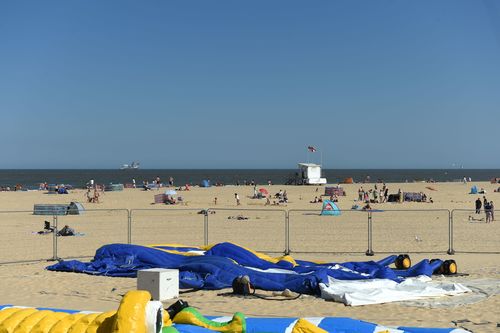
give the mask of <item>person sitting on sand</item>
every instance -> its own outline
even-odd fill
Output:
[[[315,200],[310,201],[310,203],[318,203],[318,197],[317,196],[313,199]]]
[[[59,229],[58,236],[74,236],[76,234],[74,229],[69,227],[70,226],[66,225],[60,230]]]

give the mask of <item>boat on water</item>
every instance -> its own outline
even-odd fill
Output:
[[[123,164],[120,169],[123,170],[134,170],[139,169],[140,165],[140,163],[134,161],[130,164]]]

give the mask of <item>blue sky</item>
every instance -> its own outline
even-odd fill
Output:
[[[325,168],[449,168],[455,162],[467,168],[499,168],[500,84],[500,3],[492,0],[476,1],[192,1],[20,1],[0,1],[0,111],[2,128],[0,132],[1,168],[112,168],[138,159],[144,168],[294,168],[296,163],[305,159],[307,145],[313,145],[322,149]]]

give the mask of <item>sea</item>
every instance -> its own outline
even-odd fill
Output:
[[[122,184],[131,183],[134,178],[138,186],[144,181],[150,182],[160,177],[161,181],[166,183],[173,176],[175,186],[187,184],[198,185],[204,180],[210,180],[211,184],[240,185],[253,181],[257,184],[267,184],[269,180],[274,184],[285,184],[289,179],[293,178],[297,170],[293,169],[176,169],[147,169],[125,170],[103,169],[24,169],[12,170],[2,169],[0,173],[0,186],[5,187],[20,184],[25,188],[38,188],[39,183],[58,184],[68,184],[77,187],[85,187],[92,178],[97,184],[122,183]],[[371,182],[382,181],[387,183],[402,182],[414,182],[425,181],[448,182],[460,181],[465,177],[470,178],[474,181],[488,181],[493,178],[500,177],[500,169],[323,169],[323,176],[327,178],[329,184],[336,184],[342,182],[347,178],[353,178],[354,182]]]

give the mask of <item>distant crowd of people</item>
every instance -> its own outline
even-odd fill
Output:
[[[375,184],[373,189],[365,190],[361,186],[358,190],[358,201],[361,201],[367,203],[383,203],[388,201],[388,193],[389,189],[384,182],[382,188],[378,189],[378,188],[377,184]],[[400,192],[402,197],[402,193],[400,189],[398,192]]]

